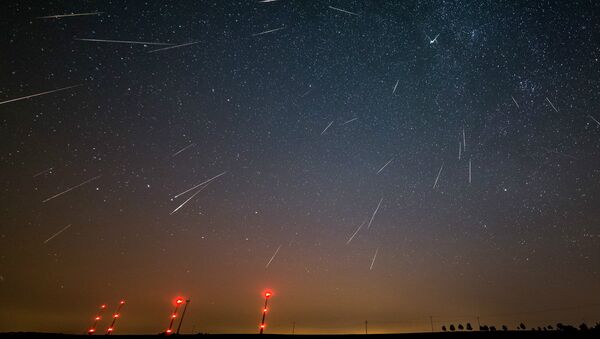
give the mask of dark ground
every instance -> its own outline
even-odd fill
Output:
[[[426,339],[463,338],[569,338],[573,337],[586,338],[590,338],[597,337],[598,333],[593,331],[513,331],[479,332],[481,331],[467,332],[448,332],[426,333],[383,334],[370,334],[369,337],[391,337],[396,336],[408,339],[413,338]],[[16,332],[9,333],[1,333],[2,336],[9,336],[20,337],[27,336],[42,337],[57,336],[74,338],[79,337],[90,337],[86,335],[74,335],[46,333]],[[316,337],[320,336],[335,337],[364,336],[359,334],[344,335],[342,334],[335,334],[331,335],[293,335],[303,337]],[[258,334],[205,334],[211,336],[217,336],[221,337],[226,336],[242,337],[253,336],[258,336]],[[156,337],[156,335],[112,335],[112,337]],[[289,334],[265,334],[265,336],[272,337],[289,337]],[[196,335],[180,335],[183,337],[203,336],[201,333]]]

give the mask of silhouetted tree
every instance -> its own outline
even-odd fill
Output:
[[[518,328],[522,330],[525,330],[526,328],[526,326],[522,323],[521,323]]]
[[[563,331],[566,332],[574,332],[578,329],[570,325],[565,325],[561,323],[558,323],[556,326],[557,330]]]
[[[443,326],[442,327],[442,331],[446,332],[447,330],[445,325]]]
[[[547,327],[549,330],[553,330],[554,329],[552,325],[548,325]]]
[[[583,324],[580,324],[579,329],[582,331],[587,331],[589,329],[587,325],[585,323],[581,323]]]
[[[451,324],[449,328],[451,332],[452,331],[455,331],[455,328],[453,324]]]
[[[489,330],[492,331],[496,331],[496,327],[494,326],[490,326]]]
[[[459,324],[458,326],[458,330],[460,330],[460,331],[464,330],[464,328],[462,324]]]
[[[541,327],[538,326],[537,329],[539,331],[543,330],[541,328]]]
[[[503,331],[507,331],[508,329],[509,328],[505,325],[502,325],[502,329]]]
[[[480,331],[489,331],[489,327],[486,325],[482,325],[484,326],[480,326]]]
[[[466,328],[468,331],[472,331],[473,329],[470,323],[468,323],[466,324]]]

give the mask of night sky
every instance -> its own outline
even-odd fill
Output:
[[[122,297],[126,301],[114,333],[158,333],[167,329],[175,296],[191,297],[182,332],[257,333],[266,289],[272,289],[266,333],[291,333],[294,320],[296,333],[360,333],[368,319],[370,332],[431,331],[430,315],[435,327],[466,322],[514,327],[523,321],[527,327],[600,320],[600,4],[596,1],[291,1],[4,1],[0,6],[0,280],[0,331],[41,331],[85,333],[102,303],[108,304],[108,319]],[[105,331],[109,323],[105,318],[97,330]]]

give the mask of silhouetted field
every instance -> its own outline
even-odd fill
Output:
[[[567,338],[575,337],[580,338],[596,338],[600,332],[595,330],[579,331],[580,330],[566,331],[533,331],[527,330],[525,331],[476,331],[421,333],[381,334],[368,334],[369,337],[392,337],[428,339],[463,338]],[[80,338],[90,337],[87,335],[75,335],[52,333],[12,332],[10,333],[0,333],[0,335],[5,336],[23,337],[27,336],[40,337],[45,337],[56,336],[74,338],[82,337]],[[293,335],[289,334],[263,334],[263,336],[272,337],[288,337],[292,336],[307,337],[355,337],[366,336],[363,334],[335,334],[321,335],[297,334]],[[259,334],[186,334],[184,335],[171,335],[177,337],[197,337],[216,336],[220,337],[227,336],[241,337],[254,336],[258,338]],[[162,335],[111,335],[111,337],[134,337],[138,338],[145,337],[156,337]]]

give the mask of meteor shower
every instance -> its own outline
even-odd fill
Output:
[[[94,336],[301,335],[501,338],[526,337],[546,338],[596,337],[600,331],[600,1],[588,0],[109,0],[8,0],[0,2],[0,269],[0,334],[15,336]]]

